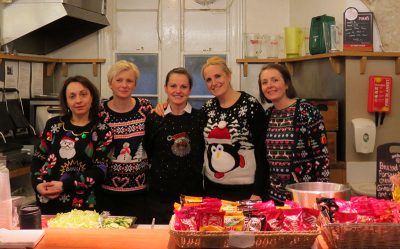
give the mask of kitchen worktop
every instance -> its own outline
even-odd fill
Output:
[[[144,248],[151,249],[175,249],[180,248],[175,245],[174,238],[170,238],[169,231],[167,226],[156,226],[152,229],[148,226],[139,225],[137,229],[126,229],[126,230],[110,229],[46,229],[44,237],[34,249],[46,249],[50,248],[55,249],[72,249],[76,248],[83,249],[104,249],[108,248],[129,249],[140,249]],[[328,248],[321,235],[317,239],[313,249],[324,249]]]

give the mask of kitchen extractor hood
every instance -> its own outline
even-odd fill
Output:
[[[110,25],[105,15],[106,0],[16,0],[11,3],[4,6],[3,11],[2,34],[3,42],[2,51],[6,45],[9,51],[17,51],[18,53],[37,54],[42,55],[47,54],[81,38]]]

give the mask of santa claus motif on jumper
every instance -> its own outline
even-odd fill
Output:
[[[168,141],[174,141],[173,145],[171,146],[171,150],[174,155],[181,157],[183,157],[189,154],[191,149],[190,142],[188,135],[186,132],[182,132],[172,136],[168,136]]]
[[[214,177],[218,179],[222,179],[226,173],[230,172],[239,167],[243,168],[245,165],[245,161],[243,156],[238,153],[239,148],[235,147],[232,143],[231,136],[227,127],[227,123],[224,121],[220,121],[217,127],[213,128],[210,132],[207,139],[208,143],[207,155],[208,165],[209,169],[214,173]]]
[[[120,150],[120,154],[117,156],[117,160],[115,161],[122,162],[128,162],[132,161],[132,159],[130,145],[128,142],[124,142],[123,144],[123,148]]]
[[[61,139],[60,144],[61,147],[59,151],[60,157],[64,159],[70,159],[74,157],[76,153],[75,146],[75,140],[69,137],[66,137],[66,136]]]

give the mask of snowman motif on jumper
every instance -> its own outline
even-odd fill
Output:
[[[123,144],[123,148],[120,150],[120,154],[117,157],[117,161],[120,162],[128,162],[132,161],[132,159],[130,145],[128,142],[124,142]]]
[[[60,157],[64,159],[70,159],[74,157],[76,153],[75,146],[75,140],[69,137],[66,137],[66,136],[61,139],[60,144],[61,147],[59,151]]]
[[[182,132],[171,136],[168,136],[167,139],[169,141],[174,141],[173,145],[171,146],[171,150],[174,155],[181,157],[183,157],[189,154],[191,149],[190,142],[188,135],[186,132]]]
[[[210,132],[207,139],[208,145],[207,153],[208,165],[209,169],[214,173],[214,178],[220,179],[224,177],[226,173],[232,171],[238,167],[243,168],[245,165],[245,161],[243,156],[238,153],[238,148],[232,144],[231,136],[227,127],[227,123],[224,121],[220,121],[217,127],[213,128]]]

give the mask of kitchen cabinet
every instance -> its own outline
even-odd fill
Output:
[[[67,59],[53,58],[37,56],[18,55],[10,54],[6,54],[0,53],[0,65],[3,60],[12,60],[16,61],[35,62],[46,63],[46,75],[51,76],[54,72],[56,64],[61,64],[62,68],[62,73],[64,77],[68,76],[68,64],[93,64],[93,76],[98,76],[98,65],[105,62],[105,59],[99,59],[101,58],[93,59]]]

